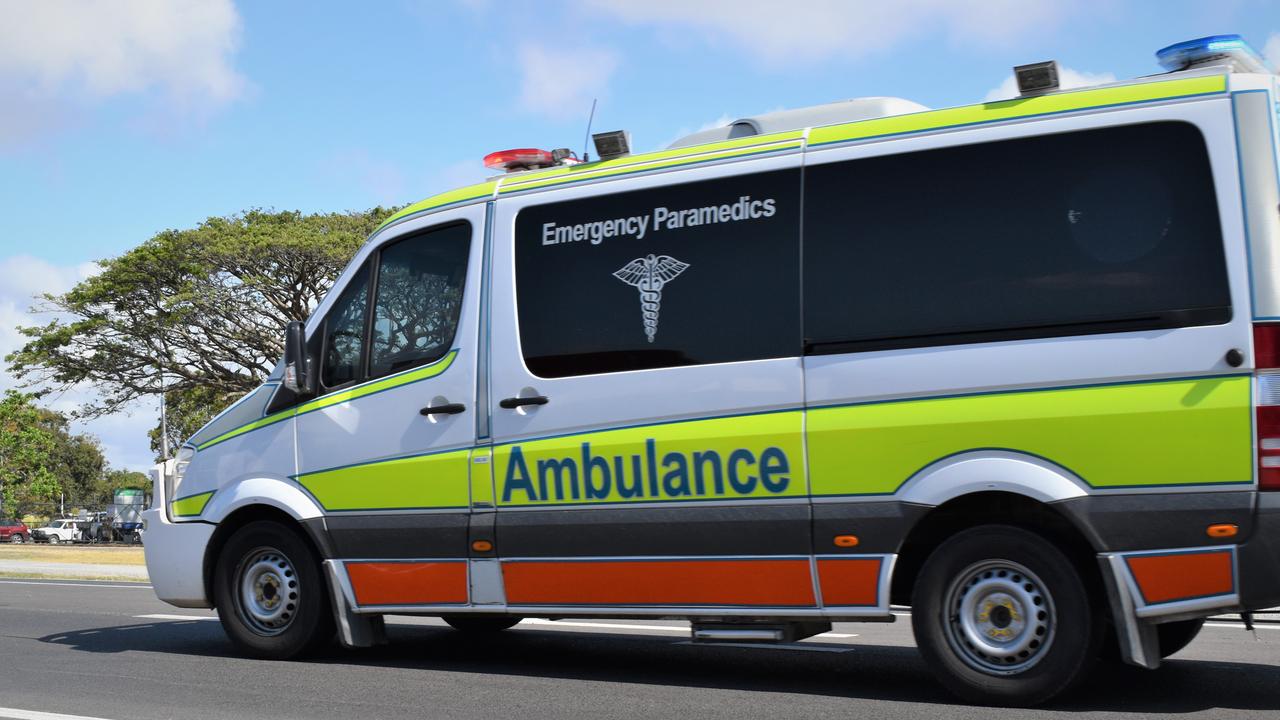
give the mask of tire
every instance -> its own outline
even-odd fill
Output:
[[[1160,658],[1166,658],[1180,651],[1189,645],[1199,633],[1205,622],[1204,618],[1187,620],[1161,624],[1156,626]]]
[[[458,631],[469,633],[494,633],[506,630],[518,624],[523,618],[515,617],[497,616],[447,615],[441,617],[445,622]]]
[[[14,533],[10,539],[11,543],[16,544],[25,544],[26,540],[25,536],[21,533]]]
[[[61,541],[59,535],[48,535],[48,543],[52,545],[58,545]]]
[[[966,530],[950,538],[928,558],[919,572],[912,595],[913,630],[917,644],[931,670],[948,690],[967,702],[1025,708],[1048,701],[1083,680],[1097,658],[1106,624],[1104,612],[1095,607],[1083,577],[1071,560],[1041,535],[1012,526],[990,525]]]
[[[319,559],[302,537],[278,522],[258,521],[246,525],[231,536],[219,556],[215,569],[214,600],[224,630],[239,652],[250,657],[280,660],[293,658],[311,651],[332,640],[335,629],[327,584],[321,572]]]

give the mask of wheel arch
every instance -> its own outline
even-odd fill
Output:
[[[333,557],[332,549],[325,531],[322,518],[305,519],[296,517],[273,503],[247,503],[239,506],[218,522],[205,550],[202,569],[206,599],[211,607],[215,607],[214,578],[218,560],[227,542],[237,531],[251,523],[259,521],[274,522],[291,530],[307,543],[321,561]]]
[[[891,581],[890,599],[893,604],[908,605],[920,568],[932,552],[948,538],[961,531],[983,525],[1009,525],[1037,533],[1061,548],[1073,561],[1081,573],[1099,593],[1103,591],[1102,581],[1095,558],[1098,549],[1092,542],[1086,529],[1077,525],[1075,520],[1049,503],[1022,493],[1005,490],[987,490],[956,496],[933,508],[916,522],[908,532],[900,546]]]

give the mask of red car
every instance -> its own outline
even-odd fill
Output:
[[[7,519],[0,519],[0,542],[9,542],[18,544],[27,542],[31,535],[27,526],[21,520]]]

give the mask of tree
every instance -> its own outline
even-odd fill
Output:
[[[24,347],[7,357],[13,373],[32,388],[63,389],[82,384],[92,385],[100,395],[81,409],[80,417],[96,417],[117,411],[132,402],[172,392],[170,422],[185,433],[262,382],[283,352],[283,328],[290,320],[305,320],[365,239],[394,209],[375,208],[362,212],[305,215],[301,213],[251,210],[235,216],[210,218],[191,230],[166,230],[119,257],[99,263],[103,271],[60,295],[44,294],[42,310],[61,314],[43,326],[20,328],[28,339]]]
[[[3,507],[0,513],[21,517],[25,507],[33,503],[48,502],[57,498],[62,490],[55,471],[57,443],[53,432],[42,421],[41,410],[34,405],[31,396],[9,390],[0,401],[0,503]]]
[[[54,443],[51,468],[70,502],[90,502],[103,475],[106,465],[101,445],[96,437],[86,434],[71,434],[67,417],[59,413],[41,408],[38,412],[38,421],[52,436]]]

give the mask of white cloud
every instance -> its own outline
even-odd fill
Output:
[[[0,12],[0,126],[0,144],[15,144],[41,134],[91,103],[122,94],[154,93],[173,112],[201,114],[241,97],[247,83],[230,62],[240,42],[241,20],[231,0],[41,0],[6,4]]]
[[[1084,87],[1116,82],[1117,78],[1110,72],[1099,73],[1090,73],[1077,71],[1066,67],[1059,67],[1059,82],[1061,88],[1066,89]],[[1012,98],[1019,96],[1016,81],[1013,75],[1009,75],[1000,85],[988,91],[984,99],[985,103]]]
[[[768,64],[814,61],[831,57],[858,57],[894,46],[905,39],[940,29],[956,41],[970,43],[1004,43],[1032,31],[1042,31],[1052,26],[1066,11],[1061,4],[1046,0],[896,0],[890,3],[854,2],[847,0],[793,0],[781,6],[774,0],[580,0],[580,5],[629,23],[695,30],[712,41],[727,41],[741,46]]]
[[[1276,32],[1271,34],[1265,44],[1263,51],[1263,55],[1265,60],[1272,70],[1280,72],[1280,32]]]
[[[92,262],[62,267],[32,256],[18,255],[0,259],[0,358],[20,348],[26,339],[15,330],[19,326],[30,326],[48,322],[52,316],[45,314],[31,314],[30,308],[39,303],[34,297],[40,294],[65,292],[78,282],[98,272],[98,266]],[[108,462],[114,466],[144,471],[153,463],[146,432],[155,424],[154,414],[143,407],[132,411],[88,422],[73,422],[73,431],[92,433],[101,439]],[[78,389],[47,396],[40,402],[44,406],[68,414],[77,410],[90,391]],[[18,387],[18,382],[0,360],[0,391]]]
[[[570,48],[530,44],[523,45],[519,51],[522,77],[520,104],[526,109],[558,120],[582,116],[584,121],[590,109],[591,100],[604,95],[609,80],[618,65],[617,56],[611,51],[593,48]]]

